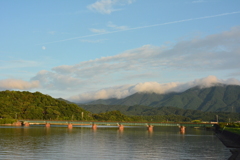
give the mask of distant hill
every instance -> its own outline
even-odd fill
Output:
[[[75,104],[70,104],[62,100],[58,100],[51,97],[52,96],[41,94],[43,93],[37,92],[33,93],[25,91],[22,92],[18,91],[1,91],[0,94],[0,118],[6,118],[29,119],[41,119],[52,120],[56,119],[61,120],[83,120],[87,118],[90,119],[93,117],[87,115],[91,115],[91,113],[81,108]],[[81,113],[83,112],[84,114]]]
[[[218,112],[218,111],[229,112],[240,112],[240,86],[236,85],[225,85],[219,84],[219,85],[207,88],[203,88],[197,87],[191,88],[183,92],[179,93],[158,94],[154,93],[137,93],[122,99],[116,99],[98,100],[88,103],[90,104],[119,105],[130,106],[139,105],[155,107],[170,106],[185,109],[189,109],[194,110]]]

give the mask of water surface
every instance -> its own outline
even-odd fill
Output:
[[[147,131],[145,127],[125,127],[123,131],[119,131],[117,127],[98,127],[95,131],[89,126],[80,127],[80,126],[69,129],[65,126],[52,126],[49,128],[42,126],[18,127],[12,126],[0,126],[0,160],[6,160],[13,159],[24,160],[31,159],[42,160],[69,159],[67,160],[82,159],[89,159],[93,160],[98,159],[110,160],[115,159],[139,159],[148,160],[146,159],[173,160],[183,159],[200,160],[206,159],[213,160],[223,160],[228,159],[231,155],[230,151],[214,136],[213,132],[199,129],[187,128],[185,134],[180,134],[178,127],[154,127],[154,131],[152,133]]]

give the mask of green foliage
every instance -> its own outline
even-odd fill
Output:
[[[97,114],[93,114],[93,118],[96,120],[103,121],[117,121],[122,122],[127,121],[131,121],[133,120],[129,117],[125,115],[124,115],[119,111],[109,111],[109,112]]]
[[[203,121],[199,120],[192,120],[192,123],[201,123]]]
[[[225,130],[235,133],[240,135],[240,128],[226,127]]]
[[[227,127],[236,128],[240,128],[240,123],[229,123],[227,126]]]
[[[94,120],[101,121],[110,121],[127,122],[163,122],[190,122],[190,119],[186,117],[177,115],[161,115],[143,116],[127,116],[123,114],[119,111],[111,111],[107,112],[98,114],[93,114],[93,116]]]
[[[12,124],[17,121],[14,119],[2,118],[4,119],[0,119],[0,124]]]
[[[13,91],[3,91],[1,92],[0,93],[0,118],[19,119],[33,119],[56,120],[91,120],[92,118],[91,113],[81,108],[75,104],[69,103],[55,99],[47,95],[41,94],[43,93],[37,92],[33,93],[24,91],[25,92]]]
[[[171,114],[173,115],[158,115],[146,116],[142,116],[142,118],[144,121],[151,122],[190,122],[191,120],[190,118],[183,116],[177,115]]]
[[[224,123],[222,122],[217,125],[220,127],[218,127],[220,131],[222,131],[226,130],[240,135],[240,123]]]
[[[223,129],[227,124],[228,126],[228,123],[224,122],[220,122],[219,121],[218,126]]]

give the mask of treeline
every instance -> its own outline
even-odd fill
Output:
[[[209,121],[229,122],[239,121],[240,119],[240,113],[224,112],[205,112],[197,110],[183,109],[175,107],[166,106],[162,107],[153,107],[137,105],[132,106],[110,105],[104,105],[100,104],[96,105],[81,105],[79,104],[80,107],[86,109],[86,110],[96,114],[112,111],[117,110],[124,114],[124,115],[133,116],[137,116],[144,117],[145,120],[149,120],[153,119],[155,121],[190,121],[194,120]]]
[[[144,116],[128,116],[123,114],[119,111],[108,111],[108,112],[96,114],[93,114],[94,121],[95,120],[102,121],[111,121],[128,122],[191,122],[192,120],[190,118],[182,116],[176,115],[162,115]]]

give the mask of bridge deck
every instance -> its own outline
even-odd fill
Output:
[[[194,127],[211,127],[214,125],[211,123],[183,123],[181,122],[177,123],[169,122],[118,122],[98,121],[64,121],[46,120],[18,120],[23,123],[38,124],[44,124],[48,123],[58,125],[66,125],[70,124],[75,125],[94,125],[92,124],[100,125],[117,126],[121,124],[121,125],[128,126],[151,126],[177,126]]]

